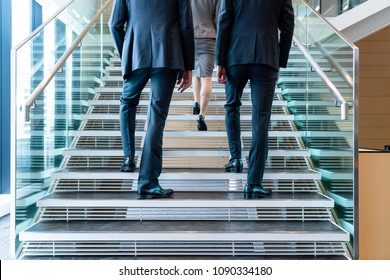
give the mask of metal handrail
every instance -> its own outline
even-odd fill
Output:
[[[307,35],[309,38],[316,46],[325,57],[332,65],[344,80],[349,86],[353,87],[353,79],[349,74],[344,71],[342,67],[327,51],[319,42],[318,43],[308,31]],[[312,12],[316,14],[319,18],[323,19],[324,23],[327,26],[345,42],[352,48],[356,48],[356,46],[347,38],[332,26],[329,22],[324,19],[322,15],[315,10],[308,4],[306,0],[302,0]],[[301,26],[304,27],[302,23],[298,20],[297,19],[296,24]]]
[[[348,120],[348,116],[349,106],[347,102],[343,97],[336,87],[311,55],[303,45],[298,41],[294,35],[293,41],[294,39],[294,42],[297,46],[302,52],[306,58],[320,77],[330,90],[336,99],[341,105],[341,119],[344,120]]]
[[[46,78],[41,81],[41,82],[28,99],[25,104],[25,121],[28,122],[30,121],[30,110],[33,105],[43,91],[46,87],[51,81],[59,70],[61,69],[63,65],[69,57],[78,46],[81,42],[92,26],[94,26],[97,21],[103,13],[112,2],[114,0],[107,0],[105,4],[101,7],[85,29],[81,33],[66,52],[64,53],[55,65]]]

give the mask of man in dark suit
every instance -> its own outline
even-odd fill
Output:
[[[279,67],[286,67],[292,42],[294,26],[294,15],[291,0],[222,0],[221,7],[219,13],[216,49],[216,62],[219,67],[217,74],[219,83],[225,84],[226,92],[226,126],[231,157],[230,161],[224,168],[226,172],[242,172],[243,166],[241,156],[240,106],[243,90],[249,79],[251,87],[252,115],[252,140],[249,155],[249,166],[247,178],[247,184],[244,189],[246,197],[265,197],[271,195],[271,190],[262,188],[262,183],[268,151],[268,131],[275,88],[278,77]]]
[[[166,0],[162,1],[148,0],[115,0],[109,25],[113,40],[121,58],[123,79],[123,93],[120,99],[120,123],[123,149],[125,158],[120,171],[129,172],[135,171],[135,146],[134,142],[136,111],[141,93],[150,78],[151,82],[151,103],[149,108],[147,128],[142,155],[138,180],[138,194],[145,198],[151,198],[170,197],[174,190],[161,188],[158,179],[162,169],[162,151],[163,133],[171,99],[176,82],[179,84],[179,91],[183,91],[191,85],[192,73],[194,66],[194,38],[191,8],[189,0]]]

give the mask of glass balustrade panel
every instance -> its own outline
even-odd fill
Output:
[[[358,56],[358,49],[350,42],[330,26],[327,21],[303,1],[293,1],[296,18],[295,38],[318,65],[320,72],[312,65],[295,44],[291,53],[299,59],[289,61],[289,67],[296,69],[295,76],[280,82],[283,91],[292,93],[284,96],[293,104],[289,107],[290,113],[295,115],[294,127],[303,132],[302,144],[311,151],[310,162],[315,170],[321,173],[322,177],[320,184],[324,193],[335,200],[334,216],[337,223],[351,234],[351,252],[354,254],[354,238],[357,233],[354,224],[355,197],[357,188],[357,175],[355,171],[357,163],[357,122],[355,118],[357,110],[356,102],[357,90]],[[321,76],[325,76],[337,90],[349,106],[347,120],[342,120],[340,103],[336,99],[328,85]]]
[[[313,8],[324,16],[327,17],[334,17],[346,12],[365,2],[369,1],[367,0],[307,0],[307,1]]]
[[[57,64],[87,26],[106,1],[102,0],[81,0],[74,1],[54,18],[47,23],[40,31],[14,49],[15,101],[15,135],[16,139],[15,152],[16,157],[15,168],[15,191],[16,207],[15,215],[16,257],[19,253],[19,247],[18,234],[35,222],[40,214],[36,202],[55,186],[56,182],[51,179],[51,174],[59,169],[64,163],[63,150],[72,146],[73,139],[72,132],[78,129],[82,123],[81,115],[88,111],[88,100],[92,99],[95,94],[95,88],[101,86],[101,78],[105,75],[104,66],[108,64],[114,50],[107,26],[108,10],[103,13],[59,69],[53,78],[35,102],[30,111],[30,121],[25,121],[25,104],[29,97],[50,74]]]

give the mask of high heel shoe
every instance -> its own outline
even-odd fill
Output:
[[[200,112],[200,104],[198,102],[194,102],[193,109],[193,115],[198,115]]]
[[[199,131],[207,131],[207,126],[205,122],[204,117],[201,115],[199,115],[197,121],[198,124],[197,127]]]

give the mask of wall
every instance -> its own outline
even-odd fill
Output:
[[[356,43],[360,50],[360,62],[359,121],[359,146],[364,148],[383,149],[384,145],[390,145],[390,26]]]
[[[390,158],[390,152],[361,152],[359,155],[359,255],[361,260],[390,260],[390,221],[389,217],[390,207],[390,178],[389,174]]]

